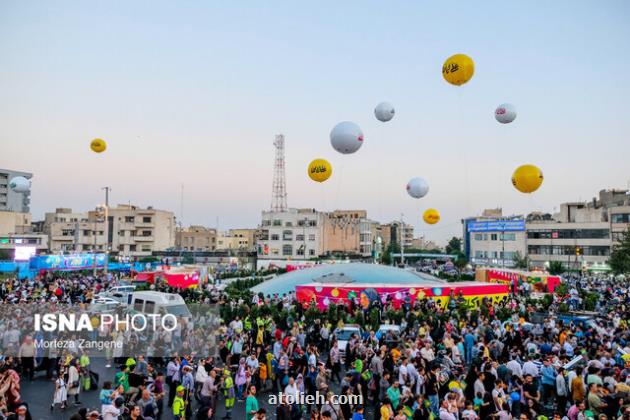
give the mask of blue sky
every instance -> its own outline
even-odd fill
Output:
[[[184,224],[203,224],[222,228],[255,226],[270,202],[275,133],[286,135],[288,205],[324,209],[367,209],[369,217],[386,222],[405,214],[405,220],[416,225],[417,232],[439,241],[461,232],[460,218],[500,205],[506,213],[553,210],[560,202],[592,198],[601,188],[626,187],[630,178],[627,102],[630,91],[626,77],[630,62],[630,3],[626,1],[486,2],[349,1],[291,2],[217,1],[51,2],[2,1],[0,8],[0,166],[34,172],[32,206],[35,218],[60,205],[85,210],[103,201],[100,186],[112,186],[111,202],[154,206],[180,212],[180,185],[184,183]],[[356,154],[340,155],[330,147],[329,130],[342,120],[355,121],[364,130],[365,144]],[[448,56],[458,52],[469,54],[477,64],[474,78],[460,89],[449,85],[441,77],[441,65]],[[510,185],[511,172],[522,163],[538,164],[546,178],[540,190],[531,196],[518,193]],[[305,176],[307,163],[318,156],[328,159],[335,169],[331,180],[315,185]],[[432,190],[418,201],[406,196],[405,183],[414,176],[426,177]],[[513,125],[499,125],[492,116],[496,105],[513,102],[519,113]],[[384,125],[373,118],[373,107],[384,99],[396,105],[396,118]],[[441,223],[430,228],[420,220],[423,210],[433,206],[442,212]],[[110,148],[99,156],[88,151],[93,137],[105,138]]]

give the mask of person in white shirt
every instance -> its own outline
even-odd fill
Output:
[[[299,400],[299,391],[296,385],[295,386],[294,378],[290,377],[287,385],[284,390],[284,392],[287,397],[291,403],[294,403]]]
[[[513,376],[523,377],[523,373],[522,368],[520,364],[516,359],[512,358],[506,365],[510,371],[512,375]]]
[[[534,378],[538,378],[539,376],[539,371],[538,367],[530,357],[523,365],[522,370],[523,375],[530,375]]]
[[[197,367],[195,374],[195,396],[199,397],[199,393],[205,381],[208,376],[205,366],[205,360],[201,359]]]

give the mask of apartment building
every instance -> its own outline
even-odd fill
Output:
[[[324,214],[313,209],[299,209],[291,208],[283,212],[263,211],[261,225],[259,229],[260,234],[257,245],[258,260],[306,260],[320,256],[323,252],[322,231],[322,226],[324,222]]]
[[[256,247],[256,229],[231,229],[225,232],[221,232],[218,236],[217,241],[217,250],[240,250],[253,251]]]
[[[175,247],[180,250],[187,251],[213,251],[217,249],[217,234],[216,229],[197,225],[194,225],[187,228],[176,228],[176,236]]]

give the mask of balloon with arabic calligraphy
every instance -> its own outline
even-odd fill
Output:
[[[447,82],[453,85],[460,86],[468,82],[474,76],[474,62],[470,57],[464,54],[455,54],[447,59],[444,63],[442,69],[442,75]]]

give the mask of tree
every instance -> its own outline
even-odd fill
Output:
[[[394,257],[392,257],[391,253],[400,253],[401,249],[399,244],[391,241],[386,250],[383,254],[382,259],[383,264],[389,265],[394,261]]]
[[[461,251],[461,239],[456,237],[452,237],[445,248],[445,252],[448,254],[459,254]]]
[[[520,269],[528,269],[529,267],[529,257],[525,256],[523,256],[520,252],[516,251],[512,259],[515,268]]]
[[[613,249],[609,261],[609,265],[615,274],[630,274],[630,225],[627,231],[623,233],[621,240],[613,246]]]
[[[559,261],[551,261],[549,265],[548,272],[553,275],[558,275],[564,272],[565,271],[563,263]]]

